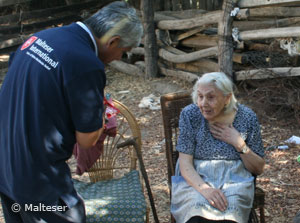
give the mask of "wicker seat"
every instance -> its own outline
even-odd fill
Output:
[[[87,222],[149,222],[149,209],[144,197],[142,175],[144,176],[137,164],[140,160],[137,155],[141,153],[141,133],[135,118],[125,105],[113,99],[113,104],[120,112],[117,116],[117,126],[116,137],[107,136],[104,142],[103,151],[100,157],[88,172],[91,182],[87,183],[75,181],[75,188],[85,201],[87,217]],[[133,143],[124,143],[128,141]]]
[[[184,92],[180,92],[172,93],[161,96],[161,106],[163,122],[165,138],[166,148],[166,155],[168,167],[168,181],[170,190],[171,192],[171,176],[173,176],[175,172],[176,161],[177,161],[179,155],[175,148],[179,132],[178,125],[180,113],[183,108],[188,105],[192,103],[191,92],[186,91]],[[253,207],[250,214],[249,222],[254,223],[258,222],[263,223],[265,222],[264,209],[264,199],[265,195],[264,191],[260,188],[256,187]],[[259,209],[260,216],[259,221],[255,209]],[[172,222],[176,222],[175,221],[171,215]]]

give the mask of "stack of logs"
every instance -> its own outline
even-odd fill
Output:
[[[257,79],[261,79],[294,76],[300,76],[300,69],[298,59],[298,55],[300,55],[300,0],[239,0],[233,11],[227,12],[233,16],[232,29],[232,36],[229,37],[229,43],[233,50],[233,75],[236,80]],[[155,12],[154,17],[158,49],[158,64],[160,73],[169,76],[174,76],[193,83],[202,73],[217,71],[219,70],[218,56],[223,53],[220,49],[219,43],[218,25],[224,18],[224,10],[208,12],[201,10],[193,9],[182,11],[167,11]],[[130,74],[144,75],[145,66],[142,55],[145,53],[144,48],[138,47],[131,50],[132,58],[141,58],[140,62],[133,59],[126,63],[121,61],[110,63],[111,66],[123,72]]]

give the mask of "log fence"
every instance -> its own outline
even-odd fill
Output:
[[[233,63],[232,72],[233,78],[238,81],[250,79],[256,79],[279,78],[295,76],[300,76],[300,63],[297,56],[300,55],[300,0],[244,0],[236,1],[232,0],[224,1],[223,2],[223,9],[208,12],[201,9],[194,9],[183,10],[176,12],[165,12],[157,11],[154,15],[155,27],[157,36],[158,54],[159,57],[158,62],[160,73],[167,76],[171,76],[193,82],[204,73],[207,72],[222,70],[230,75],[231,69],[226,69]],[[225,11],[224,4],[236,3],[237,10],[235,16],[230,16],[233,11]],[[141,48],[136,48],[130,53],[138,55],[145,54]],[[236,31],[231,34],[231,28],[224,31],[224,27],[229,25]],[[122,63],[122,72],[131,73],[126,71],[126,63]],[[193,15],[189,14],[192,10]],[[224,49],[224,43],[227,44]],[[139,70],[142,69],[140,65]]]
[[[297,58],[300,53],[300,0],[241,0],[236,2],[232,0],[223,0],[223,7],[219,3],[216,11],[206,11],[199,7],[199,0],[196,8],[189,7],[185,10],[179,7],[180,11],[155,11],[153,17],[157,48],[157,64],[159,73],[168,76],[172,76],[192,82],[204,73],[223,70],[230,75],[231,70],[234,80],[261,79],[283,77],[300,76],[300,63]],[[15,14],[0,16],[0,81],[2,80],[7,70],[9,52],[13,51],[29,37],[32,33],[48,27],[58,26],[81,20],[112,0],[101,1],[91,0],[84,2],[51,8],[31,11],[25,11]],[[148,42],[144,39],[141,46],[132,50],[130,54],[141,61],[129,63],[124,61],[115,61],[109,65],[125,73],[145,76],[145,49],[149,50]],[[224,9],[225,2],[233,4],[230,11]],[[224,69],[229,64],[232,63],[232,68]],[[142,19],[142,11],[137,11]],[[235,32],[231,33],[232,29],[227,27],[233,27]]]

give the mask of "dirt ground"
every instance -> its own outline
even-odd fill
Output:
[[[165,223],[170,222],[169,203],[169,192],[167,182],[167,164],[165,156],[164,139],[161,110],[151,110],[147,108],[139,108],[138,105],[143,97],[153,94],[158,97],[165,93],[192,88],[190,84],[175,80],[171,78],[163,78],[148,80],[139,77],[122,74],[108,69],[107,74],[107,81],[108,85],[106,91],[111,93],[112,97],[120,101],[128,107],[135,116],[140,126],[142,133],[142,144],[143,156],[155,201],[156,209],[161,223]],[[265,147],[267,148],[265,157],[266,161],[265,171],[257,180],[257,185],[266,191],[265,209],[266,223],[291,223],[293,218],[300,209],[300,164],[296,160],[297,156],[300,155],[300,146],[290,145],[289,149],[285,150],[276,149],[277,146],[284,144],[284,141],[294,135],[300,136],[299,127],[291,124],[287,125],[282,124],[285,120],[274,118],[270,119],[261,115],[259,118],[262,128],[262,135]],[[260,115],[265,108],[252,106],[245,93],[242,92],[237,94],[239,100],[246,104]],[[4,222],[1,208],[0,210],[0,222]],[[290,123],[293,123],[293,117],[289,117]],[[71,162],[72,169],[74,169],[75,162]],[[154,222],[151,214],[150,223]]]

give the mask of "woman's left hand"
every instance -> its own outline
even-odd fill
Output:
[[[232,145],[236,148],[238,148],[245,143],[240,134],[232,125],[217,123],[215,123],[210,125],[210,130],[212,134],[215,138],[225,142]]]

